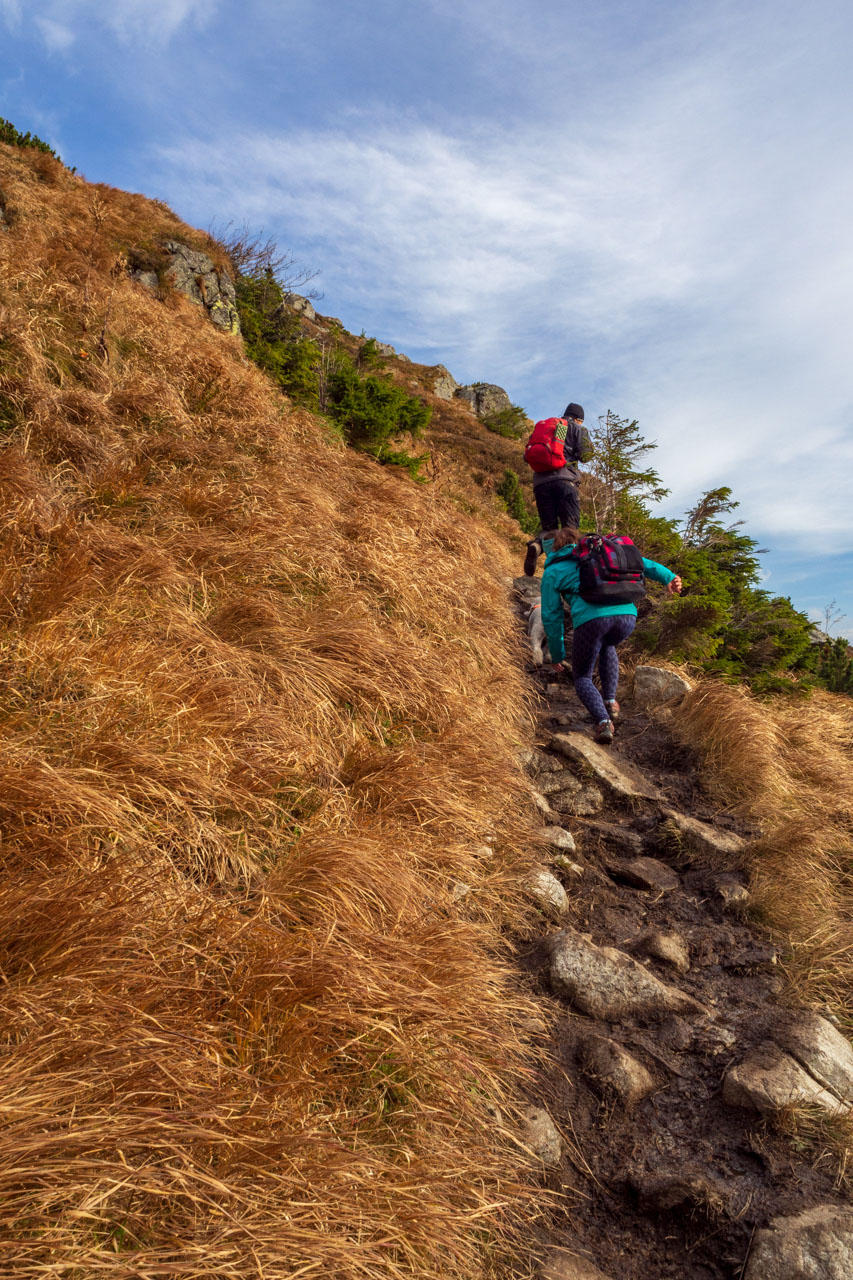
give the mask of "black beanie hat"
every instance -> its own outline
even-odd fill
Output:
[[[581,420],[584,420],[584,412],[583,407],[573,402],[568,404],[563,416],[566,418],[572,418]]]

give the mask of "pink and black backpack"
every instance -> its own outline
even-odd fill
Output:
[[[628,536],[591,534],[579,539],[572,552],[572,558],[578,560],[580,581],[579,594],[588,603],[599,605],[636,604],[645,594],[644,570],[641,553]]]

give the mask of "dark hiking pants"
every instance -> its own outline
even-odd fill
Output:
[[[578,527],[580,519],[579,499],[576,486],[566,479],[554,479],[534,487],[533,493],[542,529],[550,530],[568,526]]]
[[[615,699],[619,673],[619,665],[616,647],[631,634],[636,624],[636,617],[633,613],[595,618],[575,628],[572,643],[572,667],[575,692],[597,725],[610,717],[604,702]],[[592,681],[596,660],[598,660],[601,694]]]

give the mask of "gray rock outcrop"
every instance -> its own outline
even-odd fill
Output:
[[[612,947],[599,947],[586,935],[567,927],[551,940],[550,976],[552,988],[582,1012],[604,1020],[617,1021],[627,1017],[659,1020],[671,1013],[699,1015],[708,1013],[700,1003],[682,991],[661,981],[630,956]]]
[[[282,305],[310,322],[316,322],[317,314],[313,305],[309,298],[293,292],[287,292],[283,297]],[[378,348],[384,344],[377,344]],[[390,351],[393,355],[393,347]]]
[[[509,396],[505,390],[497,385],[485,383],[476,383],[468,386],[457,386],[454,395],[468,405],[478,418],[486,417],[491,414],[512,408],[512,403]]]
[[[773,1027],[771,1034],[775,1042],[800,1063],[821,1086],[837,1095],[842,1101],[853,1102],[853,1048],[843,1034],[823,1017],[811,1011],[800,1011]]]
[[[240,329],[234,285],[227,272],[217,272],[211,259],[205,254],[179,241],[169,240],[164,245],[168,258],[165,275],[175,289],[182,293],[195,303],[204,307],[213,323],[225,332],[239,335]],[[140,272],[135,276],[144,284],[151,283],[143,277],[154,273]]]
[[[432,388],[433,394],[440,399],[452,400],[454,397],[459,385],[450,373],[444,366],[439,364],[435,366],[436,374]]]
[[[768,1227],[755,1233],[743,1280],[849,1280],[853,1275],[853,1209],[843,1206],[826,1204],[814,1207],[794,1216],[775,1219]]]

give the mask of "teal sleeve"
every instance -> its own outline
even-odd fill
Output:
[[[665,585],[669,583],[676,576],[674,572],[654,561],[643,558],[643,564],[645,575],[655,581]]]
[[[545,572],[542,579],[541,596],[542,622],[546,632],[551,659],[555,663],[563,661],[565,657],[564,636],[564,614],[562,598],[555,584],[555,575]]]

